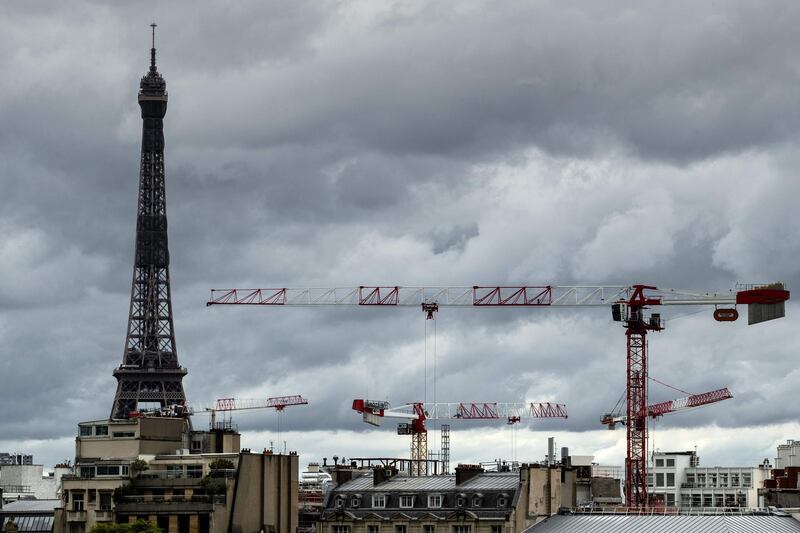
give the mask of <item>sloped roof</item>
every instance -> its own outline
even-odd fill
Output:
[[[421,476],[413,477],[398,475],[376,486],[373,485],[373,478],[371,474],[357,477],[340,485],[333,490],[337,492],[368,491],[386,492],[393,491],[407,491],[411,492],[424,491],[448,491],[463,490],[467,491],[486,490],[515,490],[518,486],[520,477],[518,473],[483,473],[479,474],[460,485],[456,485],[454,475]]]
[[[705,533],[800,533],[800,522],[791,517],[756,515],[688,516],[681,515],[661,516],[613,515],[556,515],[527,529],[524,533]]]
[[[0,511],[2,514],[17,513],[42,512],[53,512],[55,508],[61,506],[61,501],[58,499],[21,499],[13,501],[4,504]]]

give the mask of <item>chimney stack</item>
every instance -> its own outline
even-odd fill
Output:
[[[391,466],[376,466],[373,470],[373,486],[376,486],[394,477],[398,473],[397,469]]]
[[[484,472],[484,470],[480,465],[474,464],[459,464],[455,469],[456,485],[459,486],[478,475]]]

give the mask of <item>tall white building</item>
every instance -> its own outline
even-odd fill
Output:
[[[754,467],[699,467],[699,458],[693,450],[685,452],[656,452],[653,457],[653,465],[648,476],[649,493],[664,501],[666,506],[687,508],[696,507],[759,507],[758,489],[769,476],[770,466],[768,462]]]
[[[788,440],[786,444],[781,444],[777,446],[777,456],[775,460],[775,469],[783,469],[790,466],[800,466],[800,441],[792,440]]]

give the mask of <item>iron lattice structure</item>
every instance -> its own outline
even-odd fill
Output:
[[[127,418],[131,412],[140,410],[139,403],[158,404],[162,407],[175,404],[186,404],[182,381],[187,371],[179,365],[175,342],[170,285],[165,188],[163,120],[167,106],[166,84],[156,67],[154,42],[149,72],[142,78],[138,97],[143,125],[137,216],[135,254],[128,325],[122,364],[113,371],[118,383],[111,415],[114,419]]]
[[[627,426],[626,489],[626,495],[631,506],[642,506],[647,504],[647,422],[647,378],[646,329],[639,324],[630,324],[627,332]]]

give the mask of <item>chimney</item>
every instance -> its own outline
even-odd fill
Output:
[[[373,486],[376,486],[394,477],[399,472],[396,468],[389,466],[376,466],[373,470]]]
[[[555,441],[554,437],[548,437],[548,442],[547,465],[549,466],[554,464],[555,445]]]
[[[332,477],[332,481],[337,485],[340,485],[349,481],[353,478],[354,471],[351,469],[338,466],[333,469],[329,471]]]
[[[459,486],[478,475],[484,472],[484,470],[480,465],[474,464],[459,464],[455,469],[456,485]]]
[[[562,447],[561,450],[561,464],[564,466],[570,466],[571,464],[571,460],[569,454],[569,448],[567,447]]]

